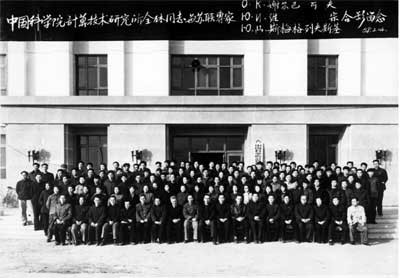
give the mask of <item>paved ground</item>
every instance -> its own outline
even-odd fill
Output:
[[[340,277],[344,276],[353,277],[397,277],[398,270],[397,263],[398,254],[397,240],[382,242],[374,242],[372,246],[351,245],[347,244],[343,246],[339,245],[332,246],[309,243],[300,244],[292,243],[266,243],[261,245],[251,244],[225,244],[217,246],[210,244],[178,244],[174,245],[158,244],[119,246],[56,246],[52,243],[46,243],[42,231],[36,232],[32,231],[32,226],[24,227],[19,224],[18,210],[5,210],[5,216],[0,216],[0,277],[101,277],[184,276],[239,276],[288,277],[292,276],[313,277],[327,276],[332,277]]]

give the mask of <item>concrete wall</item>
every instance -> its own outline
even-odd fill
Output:
[[[64,163],[64,125],[61,124],[57,125],[35,124],[30,125],[20,124],[6,126],[6,132],[7,148],[6,146],[7,167],[6,171],[8,184],[15,187],[15,182],[20,179],[19,173],[23,170],[31,171],[32,167],[32,158],[29,163],[27,154],[28,150],[40,150],[40,163],[45,162],[49,164],[49,171],[55,173],[61,164]]]
[[[138,149],[143,150],[144,157],[148,164],[149,168],[154,169],[154,163],[157,161],[163,161],[166,157],[166,126],[162,124],[154,125],[142,125],[131,124],[127,125],[110,125],[108,128],[108,163],[110,166],[113,161],[118,161],[121,163],[127,162],[132,163],[131,151],[134,149]]]
[[[249,126],[248,136],[245,142],[245,162],[247,166],[255,163],[255,144],[258,139],[264,144],[264,160],[266,161],[270,160],[275,162],[275,151],[280,149],[289,151],[288,154],[287,161],[295,161],[300,164],[304,164],[307,160],[307,125],[285,125],[263,124]]]
[[[339,146],[339,164],[343,165],[349,160],[354,161],[355,165],[359,165],[362,161],[368,163],[369,167],[372,167],[372,160],[375,159],[375,150],[381,149],[389,151],[389,156],[386,162],[382,163],[382,167],[386,168],[389,178],[387,185],[387,191],[385,192],[384,205],[398,205],[398,125],[379,125],[355,124],[347,127],[345,133]]]

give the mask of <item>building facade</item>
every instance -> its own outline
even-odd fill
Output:
[[[332,40],[238,41],[165,41],[47,42],[0,42],[1,136],[1,184],[14,186],[22,169],[31,169],[32,159],[28,157],[28,151],[39,151],[38,162],[47,162],[54,173],[62,162],[71,167],[79,160],[95,163],[133,162],[132,150],[141,150],[143,159],[153,168],[155,162],[170,159],[209,162],[244,161],[247,166],[258,161],[277,160],[275,152],[282,149],[287,154],[279,160],[304,164],[317,159],[323,163],[336,162],[342,166],[349,160],[358,165],[364,161],[371,165],[377,149],[388,152],[382,164],[390,174],[384,204],[397,206],[398,154],[398,55],[396,39],[336,39]]]

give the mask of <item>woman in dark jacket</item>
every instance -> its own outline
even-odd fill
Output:
[[[49,182],[46,182],[45,185],[45,189],[40,193],[38,201],[40,208],[40,216],[41,222],[43,226],[45,235],[47,236],[49,224],[49,211],[47,207],[46,208],[46,203],[48,198],[53,192]]]

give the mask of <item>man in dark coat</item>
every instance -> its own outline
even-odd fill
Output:
[[[376,224],[377,202],[378,204],[379,191],[378,186],[379,188],[379,182],[378,178],[374,175],[374,169],[368,169],[367,173],[368,175],[367,189],[369,197],[369,206],[367,210],[367,222],[369,223]]]
[[[45,189],[40,193],[38,203],[39,201],[40,211],[40,217],[43,227],[45,236],[49,235],[48,234],[49,220],[49,210],[46,206],[47,198],[48,200],[49,196],[53,193],[53,191],[49,182],[46,182],[45,185]]]
[[[38,230],[42,228],[42,225],[40,217],[40,209],[39,198],[42,191],[44,190],[45,186],[42,180],[42,175],[41,173],[37,173],[34,180],[32,184],[32,204],[34,219],[34,230]]]
[[[334,197],[332,200],[332,204],[330,206],[330,216],[331,216],[330,220],[328,237],[330,246],[334,244],[334,238],[333,238],[335,231],[337,231],[341,233],[341,242],[343,245],[346,241],[346,236],[348,233],[348,227],[346,221],[347,214],[346,216],[347,209],[342,206],[338,197]]]
[[[245,204],[243,204],[243,197],[240,195],[236,195],[235,199],[235,203],[231,205],[231,212],[232,224],[233,238],[235,242],[240,242],[238,241],[243,240],[247,241],[248,239],[248,223],[246,217],[247,209]]]
[[[24,226],[32,222],[33,222],[33,216],[34,218],[32,204],[33,186],[32,182],[33,181],[28,178],[28,174],[25,170],[21,172],[22,179],[16,183],[16,192],[18,196],[19,204],[21,210],[22,222]]]
[[[280,212],[281,226],[280,228],[282,241],[286,243],[287,237],[287,233],[290,229],[292,232],[297,233],[297,227],[295,223],[294,207],[291,203],[290,196],[286,194],[283,198],[283,202],[280,207]]]
[[[109,202],[107,207],[106,208],[106,220],[104,224],[103,223],[102,234],[102,240],[101,245],[105,245],[107,243],[109,232],[110,234],[110,228],[112,231],[112,235],[114,244],[117,245],[118,243],[119,230],[120,220],[120,207],[116,202],[116,197],[112,194],[109,199]]]
[[[279,205],[275,203],[275,199],[274,195],[270,194],[267,198],[268,198],[268,203],[266,204],[265,211],[265,240],[268,241],[277,241],[279,237],[280,232],[279,229],[280,213],[279,209]],[[274,232],[274,234],[271,233]]]
[[[31,181],[35,181],[35,178],[37,174],[42,174],[40,170],[39,171],[40,165],[40,164],[36,162],[34,163],[33,164],[33,169],[29,174],[29,178]]]
[[[378,159],[373,161],[374,171],[374,175],[378,180],[378,191],[377,208],[377,212],[379,216],[382,216],[382,205],[384,194],[385,189],[386,191],[386,184],[388,180],[388,176],[386,170],[380,167],[380,163]]]
[[[135,206],[133,206],[129,200],[125,200],[123,208],[121,210],[121,218],[120,225],[121,223],[120,232],[120,236],[121,246],[130,242],[134,243],[135,237],[136,227],[135,222],[136,224]]]
[[[316,205],[314,206],[315,226],[315,242],[320,243],[326,243],[327,239],[327,234],[329,222],[330,215],[329,208],[322,202],[322,198],[318,197],[317,197],[315,201],[316,201]]]
[[[151,204],[146,204],[145,199],[145,195],[141,194],[139,199],[140,201],[136,206],[136,217],[137,239],[135,239],[139,242],[146,243],[150,241],[149,233],[151,218],[150,210],[151,208]]]
[[[87,233],[88,225],[89,217],[88,219],[89,208],[90,208],[85,202],[85,197],[83,196],[79,196],[78,200],[78,204],[73,207],[73,214],[71,232],[73,240],[74,245],[79,245],[80,241],[84,244],[88,243],[87,242]]]
[[[48,164],[46,163],[42,163],[42,179],[44,183],[48,182],[52,186],[54,183],[54,174],[50,172],[48,172]]]
[[[265,205],[263,204],[259,201],[259,197],[257,193],[252,194],[252,199],[247,205],[247,218],[250,224],[252,237],[253,241],[257,243],[261,243],[262,237],[263,226],[263,222],[265,211]]]
[[[163,241],[163,235],[165,230],[166,214],[166,206],[162,204],[161,205],[161,201],[159,197],[155,197],[153,206],[152,206],[151,210],[152,232],[152,242],[162,243]]]
[[[89,244],[92,244],[94,240],[92,240],[95,239],[97,245],[101,245],[101,237],[102,227],[106,218],[106,213],[105,208],[106,207],[101,204],[101,199],[99,196],[95,196],[94,199],[94,204],[89,210],[89,215],[88,213],[89,221],[89,237],[88,235]],[[93,238],[93,232],[96,236]]]
[[[207,238],[207,230],[211,231],[210,232],[210,237],[213,242],[216,243],[215,218],[215,211],[214,206],[211,202],[210,196],[207,193],[203,198],[203,204],[198,207],[199,229],[201,242],[205,242]]]
[[[307,202],[307,196],[303,195],[300,198],[300,202],[295,208],[295,213],[296,221],[298,228],[298,234],[297,238],[298,242],[301,242],[306,241],[310,242],[312,241],[313,229],[313,224],[314,214],[313,207],[309,204]]]
[[[218,199],[218,201],[215,206],[215,215],[216,223],[217,235],[217,244],[220,243],[224,243],[229,241],[229,228],[230,212],[230,208],[229,204],[225,201],[225,197],[223,194],[219,194]]]
[[[168,243],[170,243],[177,242],[177,243],[182,241],[183,221],[182,207],[177,203],[177,199],[175,196],[171,196],[170,201],[171,202],[167,209],[167,237]]]

